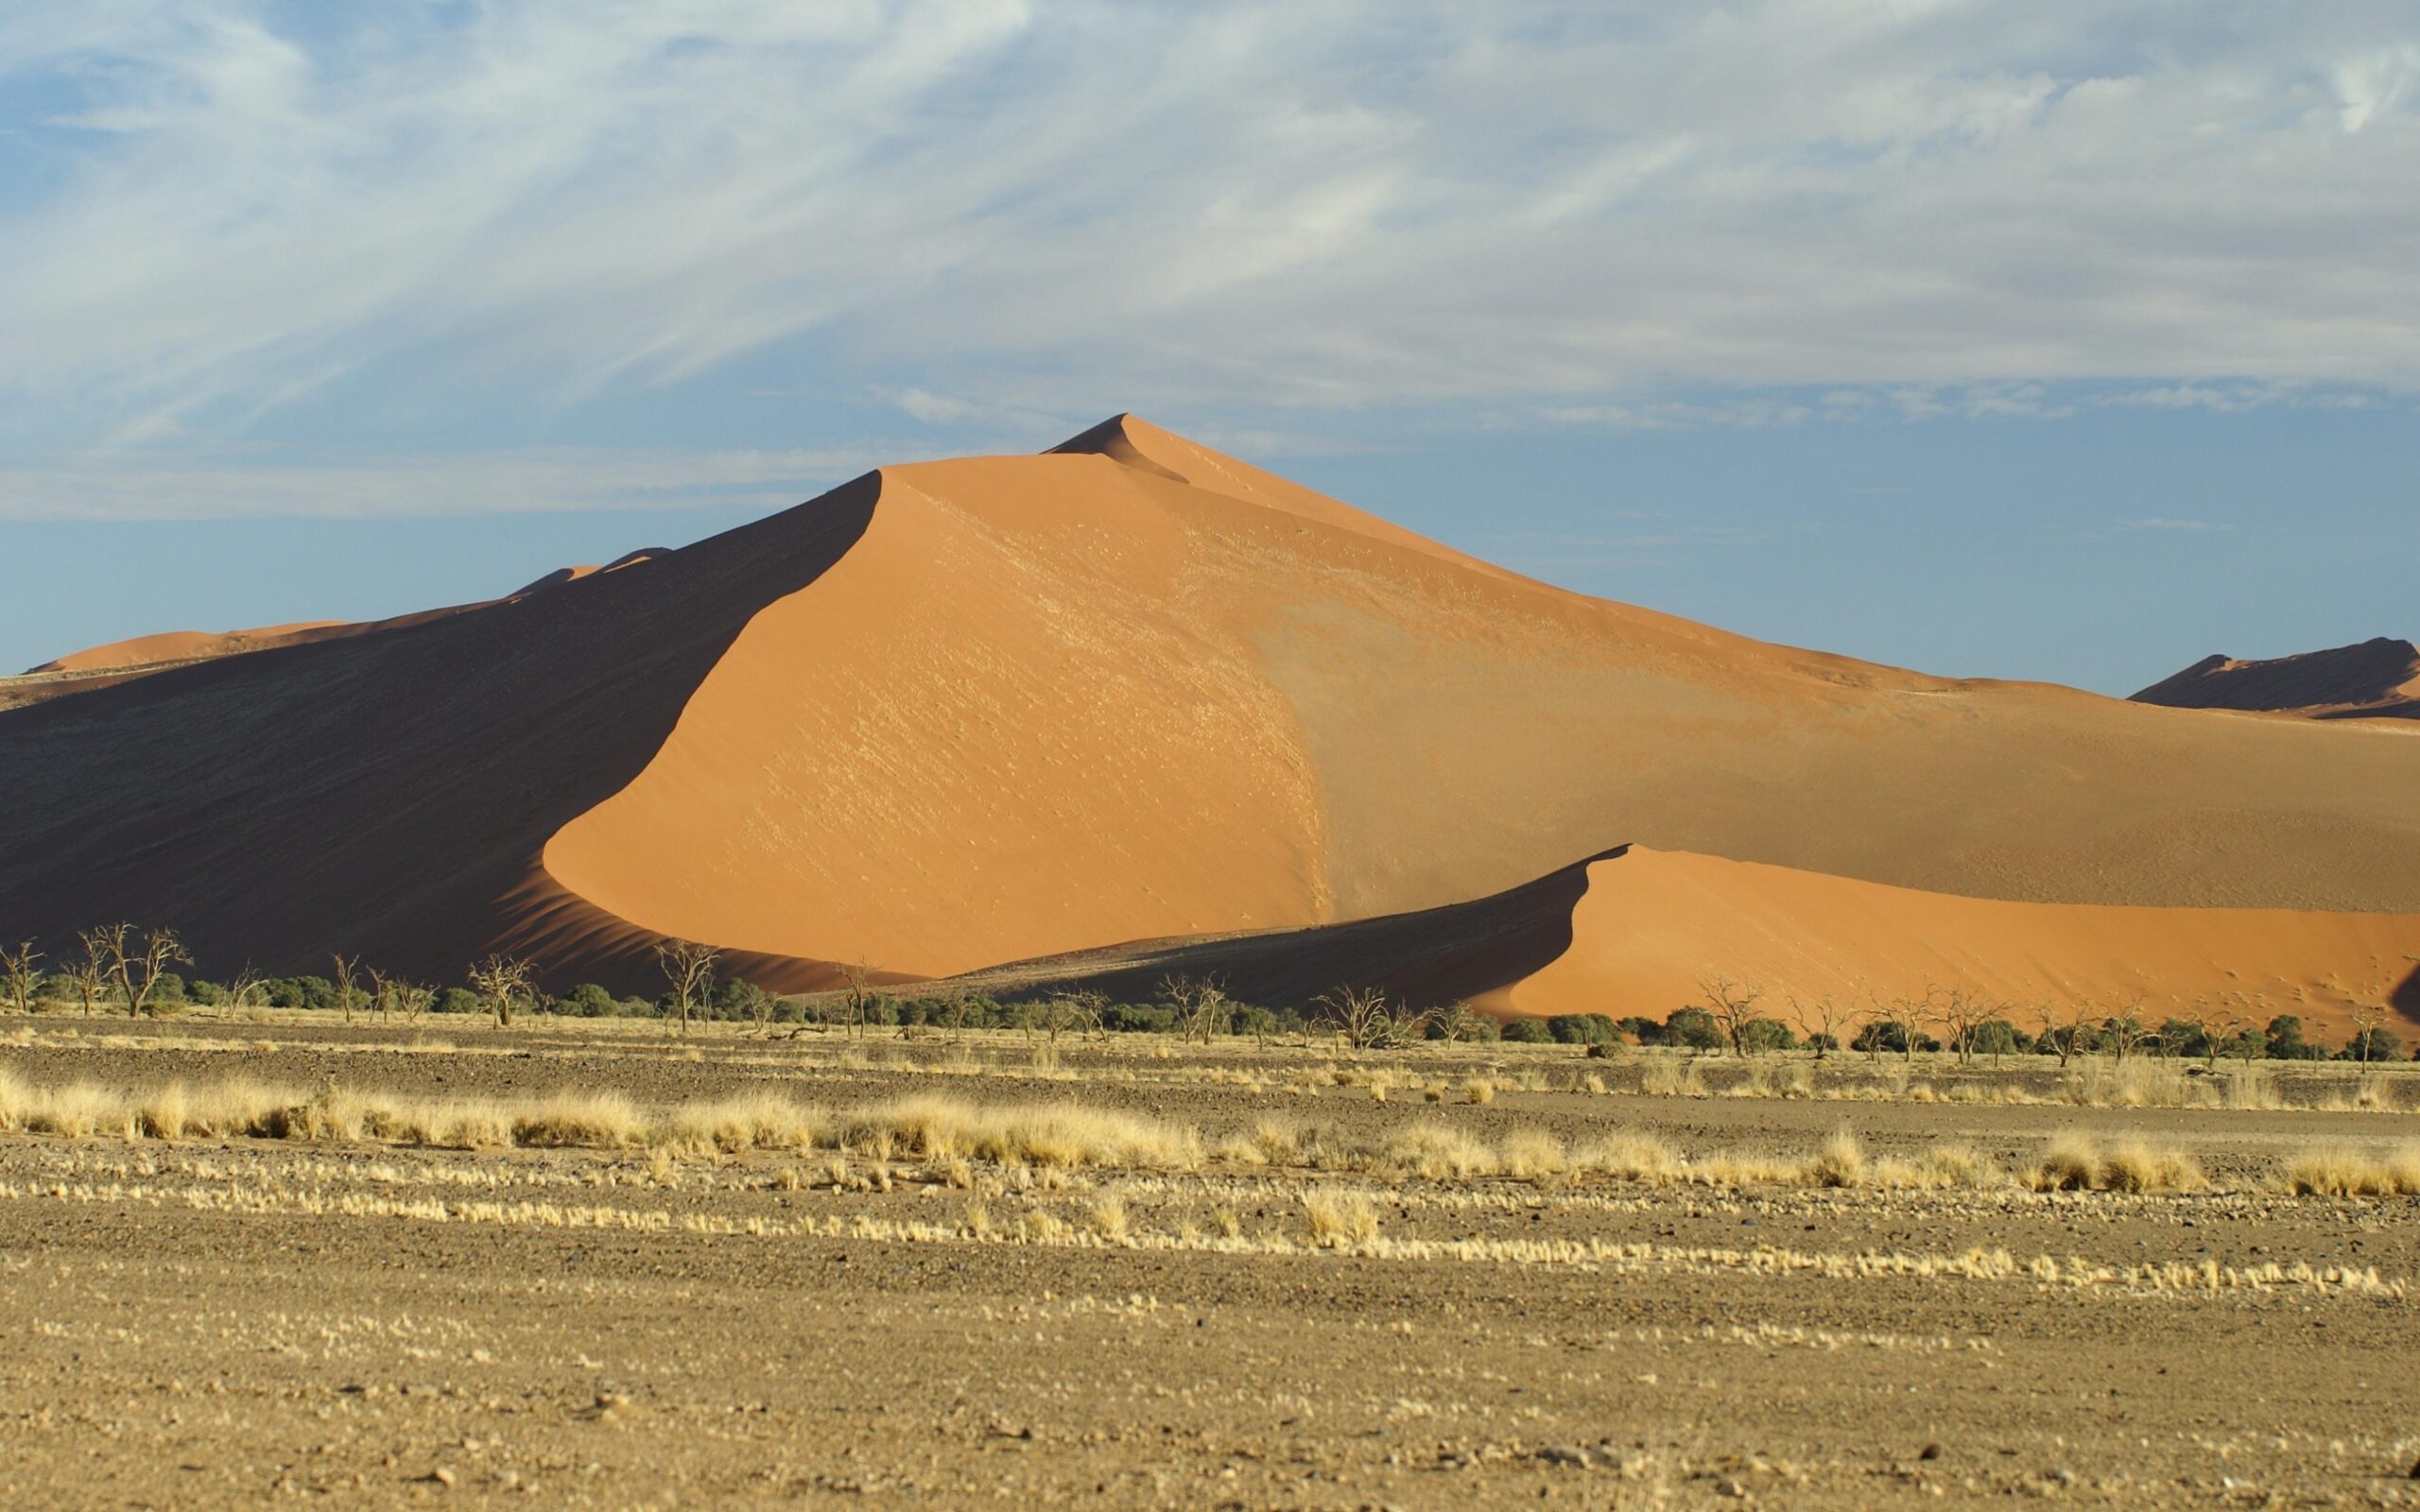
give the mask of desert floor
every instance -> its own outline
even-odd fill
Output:
[[[2296,1194],[2301,1184],[2420,1181],[2420,1077],[2254,1069],[2240,1085],[2170,1065],[2005,1071],[1845,1059],[1762,1067],[1492,1044],[1375,1053],[1132,1037],[1099,1044],[703,1031],[670,1044],[653,1025],[146,1022],[39,1017],[0,1026],[0,1506],[1045,1504],[1361,1508],[1494,1505],[1866,1507],[2042,1499],[2116,1505],[2420,1505],[2420,1225],[2413,1196]],[[2061,1136],[2066,1174],[2094,1190],[2034,1190]],[[2066,1101],[2219,1101],[2252,1107],[2096,1107]]]

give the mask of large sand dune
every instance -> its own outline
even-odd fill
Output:
[[[53,933],[120,913],[184,925],[209,960],[300,969],[338,945],[435,974],[491,946],[531,951],[558,980],[642,976],[647,944],[667,933],[714,940],[786,987],[829,981],[836,961],[921,977],[1142,938],[1305,927],[1459,904],[1547,878],[1580,857],[1627,841],[1969,898],[2043,902],[2420,914],[2420,732],[2399,725],[2215,718],[2039,685],[1952,680],[1768,644],[1523,579],[1124,416],[1044,455],[891,467],[767,521],[632,566],[388,633],[257,651],[0,714],[0,927]]]

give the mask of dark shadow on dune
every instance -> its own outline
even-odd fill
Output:
[[[2416,967],[2392,993],[2389,1000],[2391,1006],[2407,1020],[2420,1024],[2420,967]]]
[[[287,646],[182,667],[0,715],[0,920],[62,954],[76,929],[120,917],[182,930],[206,975],[224,976],[249,961],[269,971],[324,971],[330,949],[359,951],[385,967],[456,981],[469,954],[499,936],[499,901],[527,896],[538,852],[554,831],[628,784],[655,754],[695,690],[759,609],[815,581],[858,541],[873,515],[880,478],[872,472],[809,503],[639,565],[389,633]]]
[[[1604,850],[1506,891],[1460,903],[1345,923],[1236,936],[1140,942],[1021,962],[951,979],[949,984],[1016,1001],[1079,988],[1098,989],[1122,1001],[1150,1001],[1163,978],[1177,975],[1220,978],[1232,998],[1263,1006],[1306,1009],[1314,998],[1340,986],[1379,988],[1422,1009],[1478,996],[1529,976],[1563,955],[1571,945],[1573,910],[1587,888],[1588,866],[1626,854],[1627,845]]]

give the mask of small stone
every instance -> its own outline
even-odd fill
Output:
[[[2416,1461],[2408,1472],[2408,1478],[2420,1481],[2420,1461]]]
[[[1715,1488],[1718,1495],[1730,1499],[1745,1499],[1750,1493],[1747,1485],[1736,1477],[1725,1477],[1717,1482]]]
[[[1933,1461],[1942,1458],[1945,1452],[1943,1446],[1937,1442],[1927,1442],[1920,1451],[1917,1457],[1920,1461]]]
[[[455,1472],[449,1468],[441,1466],[432,1469],[425,1478],[428,1482],[449,1488],[455,1485],[457,1478]]]
[[[1585,1451],[1573,1446],[1557,1445],[1545,1448],[1537,1452],[1536,1458],[1547,1464],[1574,1467],[1585,1467],[1590,1461]]]

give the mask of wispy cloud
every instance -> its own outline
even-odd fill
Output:
[[[120,0],[0,16],[0,390],[11,398],[0,439],[177,449],[257,435],[296,405],[341,404],[356,428],[406,450],[514,400],[567,416],[634,391],[712,392],[729,372],[877,398],[929,427],[1021,429],[1024,418],[1167,406],[1266,430],[1281,409],[1461,405],[1602,426],[1773,425],[1858,412],[2060,419],[2082,403],[2067,386],[2124,386],[2123,404],[2226,408],[2289,391],[2360,399],[2420,385],[2420,301],[2408,269],[2420,231],[2420,22],[2386,0],[2321,8],[2221,0],[2185,25],[2134,9],[1764,0],[1716,9],[1547,5],[1477,9],[1432,0],[1161,7],[941,0],[890,7],[703,0],[504,0],[465,8],[286,8],[237,0]]]
[[[593,449],[527,449],[422,456],[369,456],[335,461],[106,455],[0,463],[0,521],[346,516],[436,516],[513,511],[656,509],[731,506],[769,509],[792,504],[897,456],[870,451],[745,450],[707,453]]]
[[[2237,528],[2233,524],[2188,518],[2152,517],[2120,519],[2118,523],[2119,528],[2136,531],[2196,532],[2217,532],[2231,531]]]

